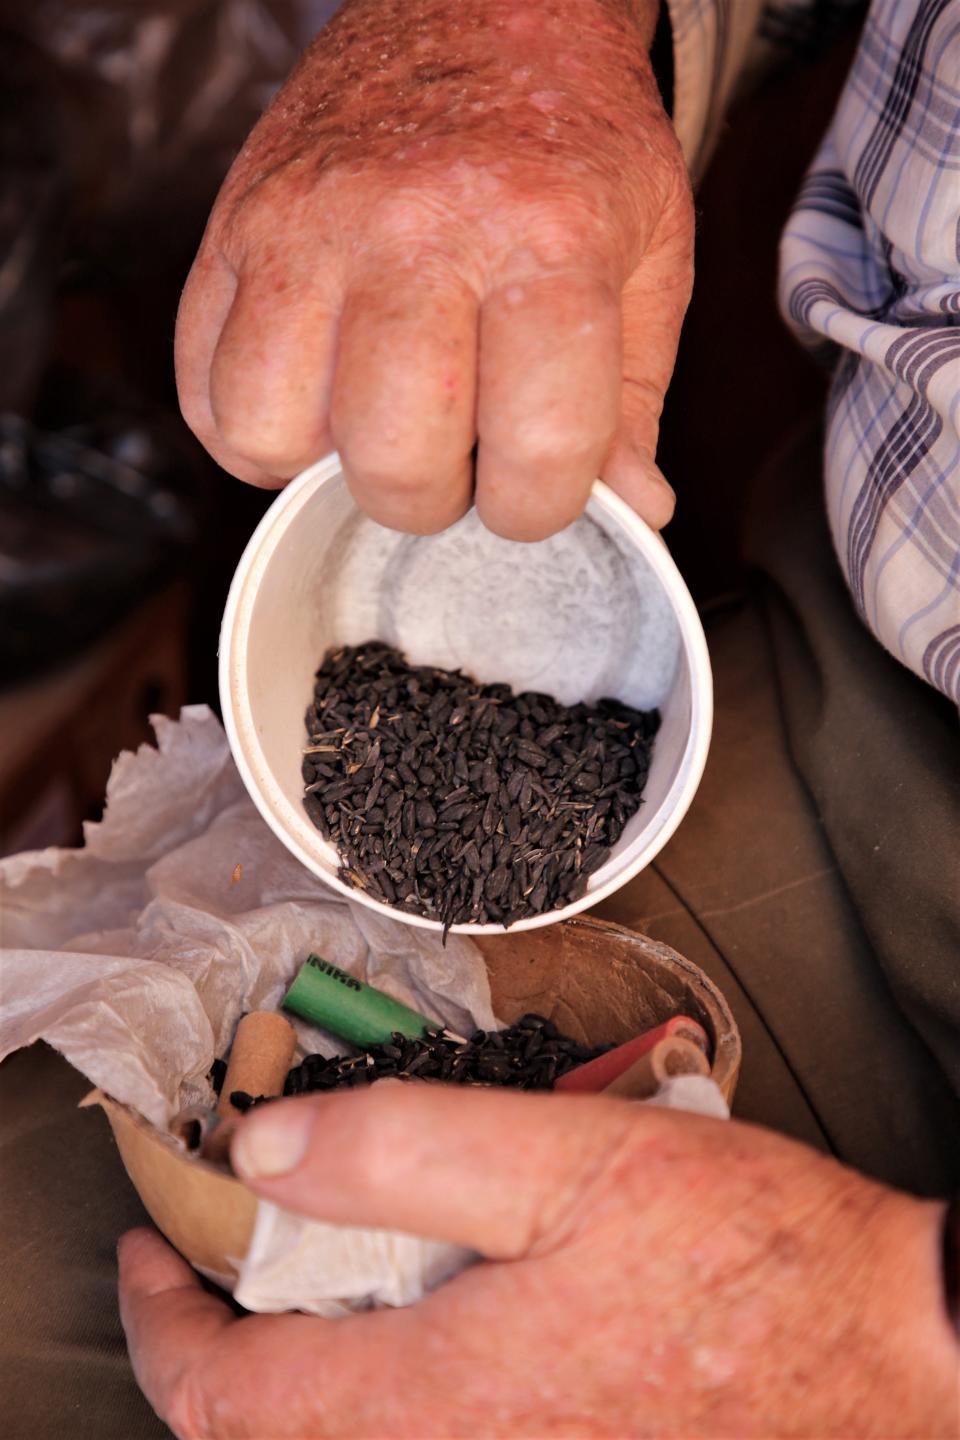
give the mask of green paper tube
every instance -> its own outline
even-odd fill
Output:
[[[427,1030],[442,1030],[440,1023],[430,1020],[316,955],[311,953],[283,1000],[283,1007],[361,1049],[388,1042],[394,1032],[398,1032],[411,1039],[421,1038]]]

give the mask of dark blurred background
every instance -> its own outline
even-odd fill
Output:
[[[237,483],[208,459],[178,417],[171,352],[177,300],[216,190],[243,138],[305,44],[338,6],[333,0],[0,0],[0,854],[80,840],[82,820],[98,816],[113,755],[150,738],[150,713],[176,714],[186,701],[216,705],[216,635],[229,581],[243,545],[272,496]],[[824,379],[784,331],[775,304],[777,238],[794,192],[830,114],[852,54],[849,35],[824,56],[778,76],[735,106],[699,198],[698,281],[664,418],[659,459],[681,502],[667,537],[700,605],[721,604],[742,585],[739,522],[750,478],[792,428],[823,402]]]

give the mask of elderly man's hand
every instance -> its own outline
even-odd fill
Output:
[[[647,58],[657,0],[349,0],[315,42],[247,142],[222,188],[183,297],[177,332],[177,367],[182,409],[195,432],[223,467],[253,484],[278,485],[331,448],[339,449],[357,502],[383,524],[416,532],[442,530],[475,500],[482,520],[495,531],[519,540],[545,537],[577,517],[598,472],[654,526],[670,519],[674,496],[654,464],[659,415],[692,282],[692,209],[685,169]]]
[[[295,1314],[237,1319],[151,1231],[132,1231],[121,1244],[121,1308],[137,1378],[160,1415],[185,1439],[344,1437],[697,1437],[934,1437],[955,1435],[957,1358],[943,1303],[938,1266],[940,1207],[892,1193],[773,1133],[602,1098],[537,1096],[444,1087],[379,1085],[370,1090],[277,1102],[246,1117],[233,1142],[234,1161],[262,1196],[325,1221],[399,1229],[468,1246],[487,1257],[410,1309],[361,1314],[332,1322]]]

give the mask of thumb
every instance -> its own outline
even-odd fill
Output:
[[[546,1243],[638,1119],[636,1106],[591,1097],[563,1097],[444,1086],[379,1083],[371,1088],[270,1103],[251,1111],[238,1126],[232,1145],[233,1166],[258,1194],[286,1208],[327,1222],[392,1229],[463,1245],[494,1259],[517,1258]]]
[[[694,213],[689,189],[684,176],[662,215],[645,255],[628,281],[622,295],[623,325],[623,381],[619,430],[600,475],[652,528],[660,529],[672,517],[676,496],[655,462],[661,411],[672,374],[684,315],[689,302],[693,280]]]

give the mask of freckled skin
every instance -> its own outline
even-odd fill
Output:
[[[187,421],[226,469],[256,484],[278,484],[336,443],[358,502],[383,523],[423,533],[452,523],[473,499],[490,528],[524,541],[550,534],[576,516],[598,471],[655,526],[670,518],[672,495],[653,463],[659,416],[692,279],[692,208],[676,141],[659,100],[646,55],[657,7],[648,0],[347,0],[257,126],[224,184],[185,292],[177,332],[178,384]],[[753,1129],[646,1112],[625,1103],[480,1094],[449,1101],[427,1086],[399,1113],[387,1095],[336,1098],[301,1172],[260,1192],[327,1221],[398,1228],[470,1245],[490,1258],[409,1311],[356,1316],[333,1325],[295,1314],[234,1320],[160,1241],[141,1234],[123,1254],[123,1313],[138,1378],[157,1407],[182,1437],[451,1436],[914,1437],[919,1440],[956,1434],[956,1355],[939,1307],[936,1208],[883,1190],[803,1149]]]
[[[158,1236],[140,1230],[121,1251],[121,1309],[138,1378],[161,1415],[182,1438],[473,1437],[483,1440],[549,1437],[756,1440],[937,1440],[956,1435],[958,1356],[942,1307],[937,1261],[940,1206],[898,1195],[770,1132],[594,1097],[530,1096],[450,1087],[385,1087],[277,1103],[242,1120],[238,1134],[298,1114],[310,1125],[305,1159],[288,1176],[250,1183],[275,1203],[332,1223],[395,1228],[465,1245],[488,1256],[411,1308],[327,1321],[296,1314],[234,1319]]]
[[[224,467],[255,484],[279,484],[335,444],[358,502],[383,523],[414,531],[440,530],[475,500],[484,523],[516,539],[539,539],[575,519],[598,472],[655,526],[669,520],[674,497],[654,464],[659,416],[692,279],[692,211],[682,159],[652,75],[647,52],[657,7],[652,0],[349,0],[306,53],[248,141],[223,186],[183,298],[177,334],[178,379],[184,414]],[[520,281],[526,304],[505,323],[503,291]],[[441,376],[456,370],[458,405],[449,406]],[[388,415],[400,438],[384,443]]]

